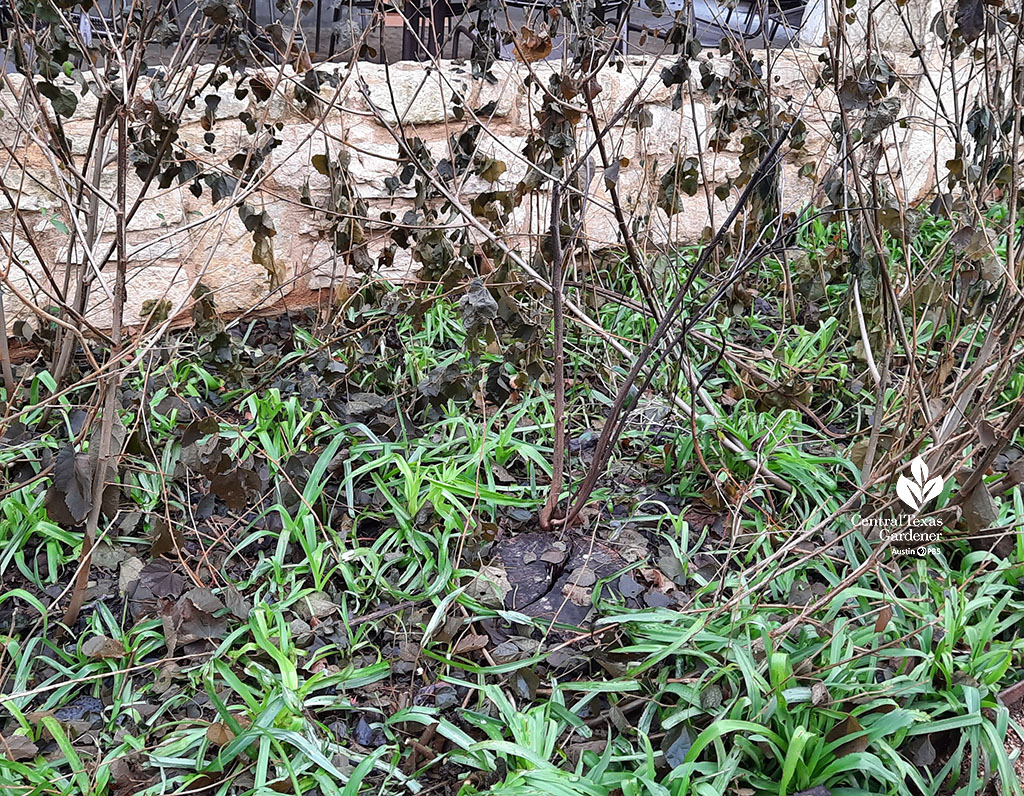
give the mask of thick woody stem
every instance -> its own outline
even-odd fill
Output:
[[[554,334],[554,441],[552,482],[546,503],[538,516],[541,529],[548,530],[552,527],[552,519],[557,506],[563,482],[565,450],[565,393],[564,358],[564,324],[562,300],[563,284],[563,259],[560,234],[561,205],[559,185],[556,181],[552,187],[550,239],[552,258],[551,285]]]

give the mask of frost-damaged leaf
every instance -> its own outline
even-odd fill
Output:
[[[49,99],[55,113],[66,118],[72,117],[78,105],[78,98],[73,92],[50,83],[46,82],[39,82],[37,85],[38,92]]]
[[[277,261],[274,255],[272,240],[268,238],[262,238],[254,244],[252,255],[252,262],[263,266],[269,277],[271,290],[275,290],[282,285],[286,276],[286,270],[283,263]]]
[[[935,748],[928,735],[923,735],[911,740],[909,747],[912,761],[916,766],[924,768],[932,765],[935,761],[937,756]]]
[[[978,434],[982,445],[987,447],[995,444],[999,438],[999,432],[991,423],[983,419],[978,423]]]
[[[604,170],[604,181],[606,189],[610,191],[615,187],[619,180],[620,168],[621,170],[620,161],[615,161]]]
[[[975,228],[969,225],[960,228],[950,236],[949,245],[957,252],[961,254],[965,252],[975,233]]]
[[[883,99],[880,103],[865,114],[862,131],[862,140],[867,143],[879,134],[893,125],[897,119],[901,105],[900,96],[894,95]]]
[[[486,328],[487,324],[494,320],[498,312],[498,304],[480,278],[474,278],[459,304],[462,316],[462,320],[467,332],[472,335],[481,334]]]
[[[618,590],[623,597],[630,599],[637,597],[643,591],[643,587],[629,574],[623,574],[618,581]]]
[[[512,685],[517,694],[520,698],[531,702],[535,700],[540,683],[538,675],[531,669],[525,667],[516,671],[512,679]]]
[[[506,163],[489,157],[480,159],[477,165],[476,174],[489,183],[495,183],[507,169]]]
[[[139,580],[142,571],[144,567],[142,560],[134,556],[130,556],[121,562],[119,572],[118,585],[119,593],[123,595],[127,593],[131,585]]]
[[[91,498],[93,469],[90,457],[84,454],[76,454],[72,446],[67,445],[59,451],[54,464],[54,473],[52,485],[47,492],[45,502],[50,519],[62,525],[78,525],[85,521],[91,508]]]
[[[330,173],[330,158],[325,154],[317,154],[312,157],[311,163],[316,171],[320,174],[328,177]]]
[[[502,664],[529,658],[537,652],[540,646],[540,642],[521,636],[514,636],[502,642],[491,651],[491,655],[496,663]]]
[[[358,744],[367,748],[377,748],[383,745],[387,742],[387,738],[382,729],[370,725],[363,716],[360,716],[353,733],[353,737]]]
[[[121,658],[125,656],[125,650],[123,645],[120,641],[104,636],[94,636],[85,641],[82,646],[82,652],[88,657],[94,659]]]
[[[883,633],[893,616],[893,610],[889,605],[883,607],[879,613],[875,623],[874,630],[875,634]]]
[[[973,42],[985,29],[985,17],[984,0],[959,0],[955,17],[956,24],[962,36],[966,42]]]
[[[187,425],[182,433],[180,444],[182,448],[187,448],[205,438],[217,433],[219,429],[219,423],[217,417],[213,415],[209,415],[206,417],[193,421]]]
[[[169,524],[165,518],[159,518],[155,521],[151,541],[150,557],[158,558],[167,553],[180,549],[184,543],[179,526]]]
[[[521,26],[521,36],[516,38],[516,55],[518,60],[529,63],[545,59],[551,54],[553,47],[553,41],[550,35],[545,29],[538,34],[525,26]]]
[[[234,585],[229,585],[223,590],[221,595],[226,605],[232,614],[237,618],[246,622],[252,609],[252,605]]]
[[[66,445],[59,451],[54,464],[53,483],[46,493],[45,504],[50,518],[59,524],[70,526],[79,525],[85,522],[93,506],[93,482],[100,445],[100,424],[96,423],[96,430],[90,436],[88,453],[76,453],[72,445]],[[101,512],[106,518],[116,515],[119,501],[119,488],[117,484],[117,461],[125,438],[125,429],[117,416],[111,430],[110,457],[107,461],[101,503]]]
[[[340,606],[330,599],[326,593],[319,591],[315,591],[305,595],[293,604],[293,609],[298,616],[306,620],[317,619],[322,619],[330,615],[340,612]]]
[[[214,474],[210,480],[210,490],[224,501],[228,508],[234,511],[244,511],[250,504],[250,496],[259,492],[262,484],[260,477],[255,471],[246,466],[239,466],[227,472]]]
[[[414,698],[414,705],[432,705],[440,709],[445,709],[453,707],[459,703],[459,698],[454,686],[444,682],[426,685],[420,688]]]
[[[215,613],[221,610],[225,607],[219,598],[214,595],[210,589],[203,587],[190,590],[185,596],[198,610],[207,613]]]
[[[455,363],[444,366],[439,366],[428,372],[425,377],[417,386],[418,392],[430,403],[434,405],[440,405],[448,401],[462,402],[468,400],[471,396],[471,391],[467,388],[465,378],[460,366]]]
[[[173,570],[170,563],[162,559],[157,559],[146,565],[139,574],[139,580],[140,586],[145,588],[156,597],[175,598],[179,596],[183,590],[185,583],[183,577]]]
[[[998,508],[985,483],[979,483],[963,501],[963,516],[971,535],[977,535],[995,523],[998,518]]]
[[[669,217],[685,210],[685,197],[694,197],[699,189],[700,181],[699,163],[695,157],[688,157],[677,162],[665,172],[660,181],[658,196],[658,205]]]
[[[239,3],[234,0],[202,0],[199,4],[200,11],[216,25],[227,25],[232,22],[241,21],[243,12]]]
[[[841,106],[846,110],[862,110],[868,107],[873,101],[879,97],[880,89],[878,83],[869,77],[859,77],[849,76],[844,81],[838,93]]]
[[[5,758],[12,761],[21,761],[35,758],[38,753],[38,747],[28,737],[21,735],[0,735],[0,750]]]

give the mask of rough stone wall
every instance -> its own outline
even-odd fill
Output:
[[[400,218],[413,205],[408,188],[391,194],[385,181],[396,174],[398,149],[390,129],[400,124],[407,135],[421,137],[437,160],[447,156],[450,137],[474,121],[475,110],[486,109],[478,152],[504,162],[508,168],[491,185],[475,175],[462,183],[458,197],[466,207],[480,191],[512,189],[528,171],[522,151],[541,103],[538,89],[551,65],[501,62],[494,66],[495,82],[471,78],[469,66],[444,61],[438,69],[417,62],[387,66],[356,62],[350,75],[345,67],[330,67],[340,79],[324,84],[319,94],[331,111],[312,122],[296,97],[297,75],[288,71],[262,102],[251,91],[242,97],[232,76],[215,89],[219,99],[211,115],[202,106],[184,110],[180,136],[213,165],[251,138],[238,115],[246,111],[259,121],[279,122],[280,144],[269,153],[260,190],[245,196],[246,203],[269,214],[275,224],[274,253],[285,274],[274,289],[266,269],[252,261],[253,241],[230,198],[212,206],[208,191],[197,199],[184,187],[151,188],[129,228],[130,264],[125,322],[137,322],[145,302],[169,299],[175,312],[187,307],[192,289],[199,281],[214,291],[217,306],[226,313],[290,300],[297,303],[347,275],[318,217],[301,201],[305,190],[314,201],[330,191],[330,181],[312,166],[314,155],[347,151],[352,185],[369,206],[370,255],[375,259],[388,241],[388,225],[379,219],[385,210]],[[701,89],[696,64],[687,90],[673,108],[674,88],[665,87],[659,73],[675,59],[629,57],[621,70],[606,68],[598,78],[601,89],[594,102],[602,123],[613,125],[608,140],[611,156],[623,160],[618,185],[631,222],[641,229],[645,247],[692,242],[728,212],[728,202],[714,197],[714,186],[739,173],[739,143],[717,153],[707,147],[712,101]],[[51,216],[66,188],[53,165],[53,159],[18,100],[24,88],[17,75],[7,75],[0,94],[0,132],[16,149],[0,163],[1,178],[35,226],[43,258],[59,271],[68,260],[65,226],[73,220]],[[800,175],[807,162],[819,176],[829,163],[829,127],[838,107],[832,90],[815,88],[822,66],[816,49],[791,49],[772,53],[771,86],[780,107],[802,112],[808,130],[804,147],[785,156],[781,187],[783,207],[796,210],[817,190],[814,177]],[[937,147],[923,140],[933,132],[912,124],[887,130],[889,148],[878,168],[892,178],[899,197],[911,203],[920,200],[933,188]],[[39,307],[47,304],[45,279],[35,252],[29,249],[9,207],[0,197],[0,231],[16,258],[9,269],[7,324],[25,315],[16,298],[31,298]],[[590,186],[582,235],[591,251],[621,246],[601,167],[593,154],[589,170]],[[659,178],[681,156],[699,157],[708,180],[679,213],[669,218],[657,205]],[[507,239],[528,256],[546,222],[544,191],[525,198],[507,231]],[[65,127],[76,149],[85,145],[91,130],[95,99],[85,96]],[[902,94],[916,95],[920,67],[909,57],[895,56]],[[108,290],[94,289],[88,316],[100,327],[109,321]],[[408,253],[400,250],[384,275],[404,278],[416,269]],[[615,115],[639,85],[634,103],[643,110],[644,125]],[[114,214],[108,207],[99,220],[100,245],[113,242]],[[107,196],[114,196],[114,170],[107,165],[100,186]],[[204,152],[204,139],[212,117],[216,134],[215,152]],[[586,146],[591,140],[585,121],[580,124],[579,141]],[[128,200],[138,194],[140,182],[131,173]],[[726,62],[709,52],[713,69],[728,69]]]

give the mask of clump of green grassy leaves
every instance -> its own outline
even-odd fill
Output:
[[[586,628],[560,628],[505,605],[481,579],[497,543],[529,529],[550,477],[552,410],[547,387],[498,351],[466,338],[455,295],[414,298],[399,288],[346,308],[336,327],[245,325],[213,348],[190,337],[127,383],[121,418],[132,434],[120,510],[105,528],[104,543],[118,555],[96,563],[97,582],[77,627],[62,634],[49,607],[74,570],[82,533],[50,521],[42,480],[20,486],[9,476],[0,515],[3,708],[0,783],[13,790],[46,793],[416,794],[421,792],[586,795],[974,794],[1021,791],[1004,739],[1020,729],[998,695],[1024,673],[1022,545],[1007,559],[951,541],[932,557],[873,562],[873,542],[847,526],[825,529],[794,549],[789,538],[835,514],[860,483],[847,434],[875,409],[840,306],[843,286],[823,285],[819,323],[782,322],[782,302],[727,307],[699,324],[686,352],[701,369],[718,360],[715,339],[732,346],[701,387],[724,412],[694,402],[693,422],[674,413],[662,394],[690,395],[685,374],[668,366],[636,407],[651,416],[628,433],[596,495],[604,514],[590,518],[591,544],[641,539],[647,550],[593,585]],[[568,340],[572,450],[586,451],[624,369],[599,338],[581,334]],[[55,402],[47,428],[0,450],[0,465],[41,470],[78,423],[74,393]],[[596,276],[624,300],[596,302],[596,318],[621,339],[640,344],[652,326],[639,307],[640,292],[612,266]],[[133,560],[150,568],[134,579],[158,588],[153,609],[117,580]],[[631,583],[658,583],[667,599],[643,604],[623,590]],[[819,224],[802,244],[813,262],[835,233]],[[783,272],[776,262],[756,276],[761,297],[779,288]],[[36,406],[52,388],[42,368],[28,383]],[[1020,486],[1002,506],[1003,519],[1024,516]],[[794,487],[782,495],[756,473],[766,467]],[[741,457],[721,442],[726,432],[756,457]],[[154,582],[152,553],[169,568]],[[921,233],[940,238],[950,231],[934,224]],[[577,476],[587,460],[582,452],[570,460]],[[41,409],[21,419],[32,430]]]

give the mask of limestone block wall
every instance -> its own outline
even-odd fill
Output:
[[[232,174],[231,156],[271,130],[280,141],[267,154],[258,188],[239,186],[232,194],[213,203],[209,189],[196,198],[186,185],[151,186],[129,224],[127,237],[131,248],[125,321],[136,324],[151,302],[169,301],[172,314],[187,310],[193,288],[200,282],[212,290],[219,310],[229,312],[288,302],[299,303],[348,275],[347,264],[335,252],[323,216],[307,206],[329,195],[333,183],[314,166],[315,156],[347,154],[349,187],[366,203],[370,258],[377,260],[390,241],[391,221],[413,207],[411,187],[388,185],[401,167],[395,129],[422,140],[436,161],[450,156],[450,140],[472,124],[482,124],[477,153],[503,162],[506,169],[491,182],[475,175],[459,183],[455,198],[466,208],[482,190],[513,190],[531,169],[522,151],[535,126],[550,63],[498,62],[491,80],[474,78],[468,64],[446,61],[435,67],[420,63],[321,67],[320,110],[312,115],[302,77],[291,71],[239,78],[225,71],[198,103],[180,109],[180,140],[210,168]],[[660,74],[676,57],[627,57],[621,68],[607,67],[596,77],[601,90],[593,100],[602,126],[609,126],[609,155],[621,162],[617,185],[630,222],[642,231],[641,242],[646,248],[693,242],[728,213],[730,199],[717,199],[713,188],[740,173],[741,135],[720,152],[707,147],[715,102],[700,86],[700,60],[715,70],[729,69],[726,60],[710,52],[700,56],[682,93],[664,83]],[[51,276],[70,268],[90,267],[88,255],[68,249],[68,227],[80,222],[61,210],[75,202],[46,142],[40,119],[27,117],[24,82],[16,75],[5,75],[0,86],[0,134],[9,145],[0,160],[0,235],[8,264],[4,290],[7,326],[30,313],[22,303],[53,304]],[[806,48],[773,52],[764,74],[780,111],[802,114],[807,130],[805,145],[785,155],[781,186],[782,206],[796,211],[815,194],[819,177],[834,157],[829,129],[839,107],[835,93],[820,84],[821,50]],[[916,203],[931,192],[942,158],[933,131],[911,122],[885,131],[886,153],[879,166],[902,200]],[[621,247],[602,167],[593,152],[584,171],[589,188],[581,237],[587,251]],[[702,184],[680,212],[668,217],[657,202],[660,177],[680,158],[693,156],[702,166]],[[504,233],[505,242],[529,257],[546,225],[546,190],[525,196]],[[276,275],[253,259],[253,238],[237,212],[241,203],[268,214],[276,231],[273,246]],[[76,151],[85,146],[91,131],[96,99],[86,95],[64,127]],[[897,53],[891,57],[900,84],[893,90],[920,104],[918,60]],[[110,322],[110,268],[96,279],[87,314],[98,327]],[[408,278],[417,268],[407,251],[398,250],[381,270],[386,277]],[[114,209],[99,207],[96,253],[113,243]],[[113,197],[116,173],[107,159],[101,174],[101,192]],[[594,135],[584,119],[578,127],[578,150],[587,149]],[[129,201],[138,195],[141,183],[131,171],[127,190]],[[202,85],[212,67],[199,66],[192,78]],[[25,241],[25,223],[31,225],[34,246]],[[636,106],[635,113],[619,114],[625,104]],[[257,78],[265,83],[261,92],[251,90]]]

